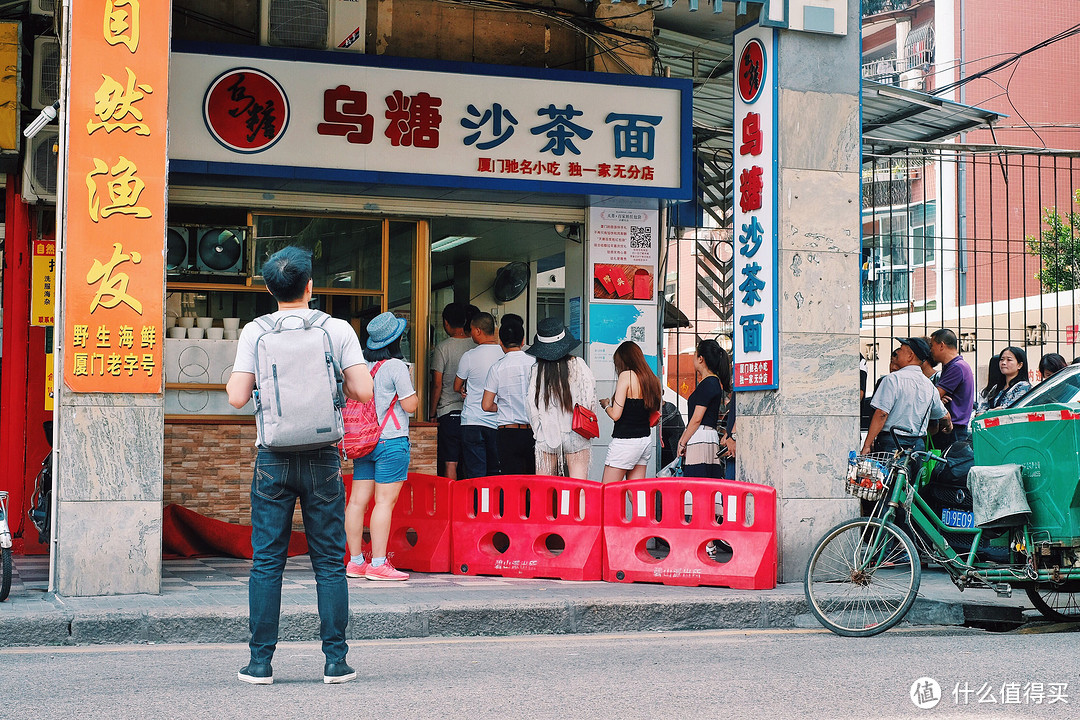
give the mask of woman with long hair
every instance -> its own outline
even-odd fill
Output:
[[[367,327],[367,337],[364,354],[373,377],[376,414],[380,424],[385,423],[376,446],[368,455],[354,459],[352,488],[345,512],[345,530],[350,559],[345,570],[348,577],[364,577],[369,580],[400,581],[408,579],[409,575],[394,568],[386,558],[393,510],[407,475],[410,460],[409,415],[417,410],[419,401],[400,347],[400,339],[407,322],[385,311],[371,320]],[[361,550],[365,512],[373,497],[375,502],[370,521],[371,548],[372,554],[370,561],[365,560]]]
[[[980,413],[989,410],[1008,408],[1032,387],[1027,380],[1028,362],[1026,353],[1021,347],[1009,346],[991,359],[989,367],[987,384],[980,393],[976,411]]]
[[[595,413],[598,409],[594,375],[584,360],[569,353],[581,343],[570,335],[561,321],[555,318],[545,318],[539,322],[533,344],[525,352],[537,358],[536,367],[531,371],[527,400],[530,422],[535,438],[536,472],[541,475],[559,475],[560,460],[564,458],[568,477],[581,479],[587,478],[591,458],[591,440],[572,431],[574,406],[579,404]]]
[[[707,339],[699,342],[694,361],[694,367],[699,376],[697,387],[687,400],[690,419],[678,445],[678,454],[684,458],[683,472],[686,477],[724,478],[727,467],[727,458],[721,458],[721,444],[717,426],[726,395],[731,392],[731,367],[730,356],[715,340]],[[732,442],[724,442],[724,447],[730,452],[735,436],[729,435]],[[732,423],[729,432],[734,430]]]
[[[600,404],[614,422],[611,442],[609,446],[602,479],[604,483],[619,481],[625,478],[638,479],[645,477],[648,463],[652,456],[653,446],[650,417],[660,411],[662,388],[659,380],[648,365],[640,348],[635,342],[625,341],[616,349],[613,359],[617,375],[617,383],[613,397],[601,399]]]

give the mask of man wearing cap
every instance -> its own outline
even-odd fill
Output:
[[[923,439],[929,426],[932,433],[939,429],[939,420],[945,423],[940,428],[947,432],[952,428],[949,416],[934,385],[923,374],[922,363],[931,357],[929,343],[923,338],[896,338],[900,345],[895,353],[899,369],[883,378],[871,401],[874,412],[861,453],[897,451],[897,441],[905,448],[923,449],[925,444]],[[898,440],[892,437],[894,430]]]

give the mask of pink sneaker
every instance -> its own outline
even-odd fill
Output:
[[[409,579],[409,574],[396,570],[388,561],[377,567],[375,567],[370,564],[366,564],[366,569],[365,576],[368,580],[385,581],[403,581]]]
[[[346,567],[346,576],[349,578],[361,578],[365,577],[365,573],[370,567],[370,566],[366,558],[362,564],[357,564],[350,561]]]

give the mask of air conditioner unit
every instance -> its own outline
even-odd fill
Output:
[[[40,109],[52,105],[59,99],[60,89],[61,61],[61,47],[59,42],[54,36],[42,36],[35,38],[34,42],[31,105],[32,109]]]
[[[52,17],[54,13],[59,0],[30,0],[29,5],[30,13],[34,15],[42,15]]]
[[[250,236],[249,227],[198,227],[192,235],[194,243],[195,267],[196,272],[204,274],[226,274],[231,275],[244,274],[248,240]]]
[[[194,243],[192,237],[195,229],[188,226],[168,226],[166,234],[166,274],[171,275],[177,275],[189,272],[192,268],[192,251]]]
[[[363,0],[262,0],[260,12],[260,43],[264,45],[314,49],[347,50],[355,52],[364,52],[367,3]]]
[[[27,144],[23,168],[23,198],[30,202],[56,203],[58,168],[58,129],[54,127],[46,127],[39,131]]]

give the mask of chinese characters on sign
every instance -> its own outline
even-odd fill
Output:
[[[735,304],[733,388],[737,390],[777,388],[777,304],[776,269],[778,252],[775,226],[776,200],[774,163],[776,123],[774,100],[776,77],[773,30],[754,26],[736,35],[737,73],[735,107],[736,141],[735,153],[736,203],[734,224],[737,240],[734,266],[736,287]]]
[[[33,242],[32,265],[31,326],[50,326],[54,324],[56,295],[55,252],[55,240],[44,239]]]
[[[99,4],[73,4],[71,11],[69,130],[68,158],[71,177],[64,232],[79,242],[69,243],[65,276],[63,344],[65,384],[74,392],[161,392],[163,263],[169,27],[168,5],[137,0],[107,0]],[[274,133],[276,108],[248,92],[241,79],[236,78],[222,90],[250,138]],[[51,277],[41,300],[53,302]]]
[[[175,160],[245,165],[258,164],[283,170],[306,166],[333,178],[333,171],[474,178],[479,186],[506,187],[508,183],[543,182],[548,191],[560,192],[559,187],[598,185],[653,197],[679,197],[690,192],[685,168],[690,136],[689,118],[684,116],[690,87],[681,81],[651,78],[613,83],[557,79],[558,72],[546,71],[552,78],[485,75],[393,67],[393,59],[376,59],[387,66],[370,72],[362,55],[339,64],[177,53],[173,54],[173,68],[192,82],[170,88],[177,110],[169,121]],[[154,88],[140,76],[115,75],[102,92],[102,114],[112,123],[136,123],[136,116],[124,110],[154,97],[142,87]],[[202,109],[198,117],[192,117],[187,108]],[[648,114],[634,111],[647,106]]]

